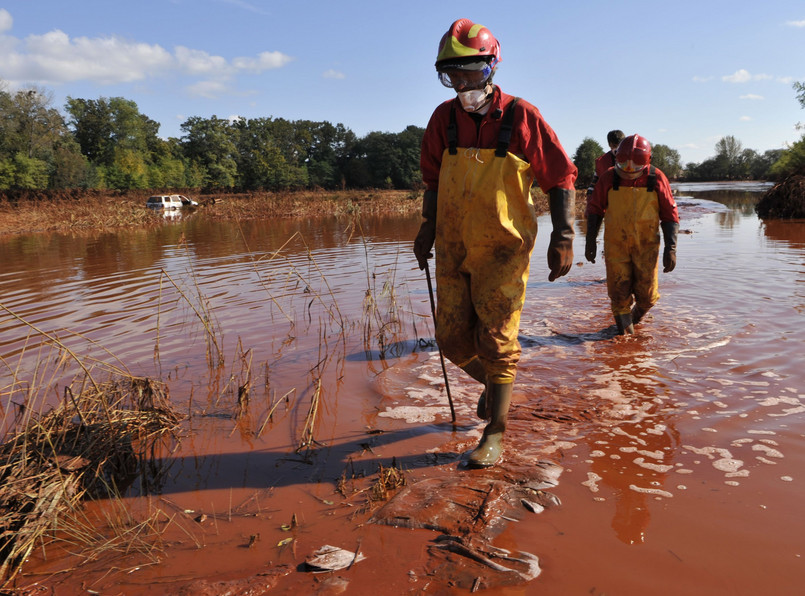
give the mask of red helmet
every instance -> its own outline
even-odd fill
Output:
[[[651,147],[648,141],[644,137],[635,134],[624,138],[620,143],[616,151],[616,167],[623,173],[636,177],[650,164],[651,156]]]
[[[482,25],[474,23],[468,19],[459,19],[454,22],[440,40],[436,63],[437,70],[447,67],[455,68],[473,61],[471,59],[476,58],[475,62],[485,62],[492,68],[500,59],[500,46],[498,41],[487,28]]]

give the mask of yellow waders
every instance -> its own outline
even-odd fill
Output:
[[[461,367],[477,356],[484,366],[489,383],[513,383],[521,351],[517,337],[529,271],[529,262],[537,231],[536,217],[530,195],[533,175],[527,162],[508,152],[505,157],[496,157],[495,149],[458,148],[455,156],[444,150],[440,173],[436,225],[436,277],[438,300],[436,319],[436,338],[446,357]]]
[[[659,225],[659,205],[656,191],[648,191],[646,187],[628,187],[621,184],[618,189],[610,189],[608,193],[608,205],[605,215],[604,250],[608,292],[614,316],[630,313],[633,299],[640,310],[647,311],[659,300],[658,283],[658,258],[660,242]]]

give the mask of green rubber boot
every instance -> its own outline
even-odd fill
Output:
[[[640,307],[635,304],[632,308],[631,312],[632,322],[635,326],[639,324],[649,309],[644,309]]]
[[[468,363],[461,368],[471,377],[486,386],[486,373],[484,368],[478,357],[475,357]],[[480,395],[476,410],[477,416],[481,419],[489,419],[490,415],[487,408],[486,397],[487,392],[485,388]]]
[[[469,467],[482,468],[494,466],[499,460],[503,450],[503,437],[506,429],[508,413],[512,397],[513,383],[505,384],[489,383],[487,387],[486,396],[490,403],[491,418],[484,430],[483,436],[478,446],[471,453],[468,461]]]
[[[631,313],[625,313],[627,314],[615,315],[615,320],[618,332],[619,335],[634,334],[634,327]]]
[[[482,392],[480,396],[477,404],[476,413],[477,417],[482,420],[488,420],[491,416],[491,412],[489,406],[488,408],[489,404],[486,399],[487,392],[486,387]]]

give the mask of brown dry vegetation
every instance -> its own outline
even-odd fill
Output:
[[[64,191],[56,193],[40,192],[10,193],[0,194],[0,235],[46,232],[79,232],[155,226],[163,223],[163,218],[145,207],[145,200],[153,193],[144,191],[123,193],[112,191]],[[392,190],[360,190],[332,191],[312,191],[227,193],[201,195],[187,191],[181,192],[198,201],[200,205],[187,211],[203,213],[205,217],[222,220],[243,220],[278,217],[341,215],[358,213],[371,214],[417,214],[421,208],[421,192]],[[548,209],[547,198],[540,190],[532,191],[537,213],[545,213]],[[584,192],[577,193],[577,217],[584,217]]]
[[[761,219],[780,219],[805,218],[805,175],[797,174],[787,178],[770,189],[761,199],[756,207],[756,212]]]
[[[132,536],[119,535],[102,540],[83,523],[80,502],[86,497],[116,498],[145,466],[149,453],[154,453],[155,444],[175,429],[182,417],[172,409],[164,385],[147,379],[134,377],[98,384],[88,376],[89,381],[82,384],[83,389],[75,396],[70,385],[64,389],[64,401],[45,413],[37,413],[38,404],[28,404],[23,391],[11,392],[8,402],[19,410],[10,434],[0,446],[0,591],[7,586],[35,547],[49,539],[55,541],[57,528],[61,530],[60,539],[74,545],[94,543],[110,549],[116,541],[124,551],[132,546]],[[4,410],[4,426],[9,413]]]

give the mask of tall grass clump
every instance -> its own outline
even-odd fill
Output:
[[[118,499],[145,469],[146,463],[153,460],[159,444],[171,439],[181,417],[172,408],[164,386],[147,378],[127,377],[99,383],[78,382],[80,390],[75,393],[72,385],[65,386],[61,401],[46,411],[33,411],[14,401],[13,390],[7,406],[18,409],[16,419],[7,424],[10,429],[0,446],[0,585],[7,587],[37,544],[45,547],[58,533],[64,541],[64,529],[82,527],[81,503],[84,499],[105,498]]]

